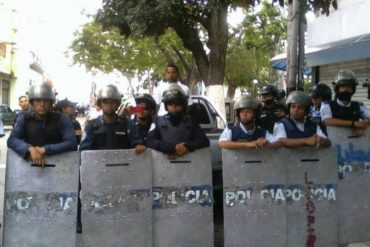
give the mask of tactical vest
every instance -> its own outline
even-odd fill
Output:
[[[334,100],[329,103],[330,105],[331,110],[332,114],[332,117],[335,118],[346,120],[358,121],[359,120],[361,116],[360,111],[360,103],[355,101],[352,101],[349,107],[345,107],[338,104],[336,100]]]
[[[257,122],[259,126],[260,127],[270,132],[271,133],[273,132],[274,124],[280,120],[275,114],[275,113],[279,107],[280,106],[275,105],[271,108],[269,108],[261,107],[260,112],[259,118],[258,118]]]
[[[153,122],[150,122],[146,124],[140,124],[137,120],[136,118],[135,120],[135,124],[138,130],[138,134],[139,138],[143,141],[144,145],[146,143],[149,130],[152,123]]]
[[[250,142],[258,139],[259,138],[265,138],[266,134],[266,130],[260,128],[256,128],[253,134],[248,134],[243,131],[240,125],[241,124],[237,124],[239,125],[233,126],[230,128],[232,132],[232,141],[245,142]]]
[[[169,118],[166,114],[165,116],[161,117],[158,118],[158,122],[157,122],[161,137],[161,139],[169,143],[176,144],[184,142],[191,140],[192,129],[193,127],[193,123],[190,117],[185,117],[183,121],[177,126],[175,126],[170,122]]]
[[[91,120],[91,124],[93,129],[93,147],[95,150],[118,149],[127,149],[131,148],[131,144],[129,135],[130,131],[128,124],[128,120],[123,118],[118,118],[114,124],[103,124],[101,117]]]
[[[60,113],[49,113],[45,119],[38,119],[33,112],[25,112],[24,115],[25,122],[24,129],[24,141],[34,146],[44,146],[48,144],[54,144],[59,143],[63,141],[62,137],[62,133],[60,130],[59,125]]]
[[[288,118],[284,118],[279,122],[283,124],[286,132],[287,138],[305,138],[310,137],[316,134],[317,128],[317,124],[316,124],[309,120],[304,123],[304,131],[299,130],[298,128],[292,119]]]

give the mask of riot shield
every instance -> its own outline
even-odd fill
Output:
[[[211,157],[209,149],[205,148],[188,154],[178,159],[171,161],[163,154],[153,150],[153,192],[154,236],[154,246],[158,247],[167,246],[175,247],[196,246],[203,246],[201,247],[213,246],[213,223],[212,176]]]
[[[301,147],[293,149],[284,149],[280,150],[280,157],[285,157],[287,172],[287,186],[286,191],[287,195],[292,195],[290,201],[287,201],[288,246],[314,246],[319,247],[334,246],[338,246],[337,213],[337,203],[336,199],[337,181],[337,176],[336,163],[333,154],[336,150],[331,147],[318,149],[311,147]]]
[[[353,243],[370,241],[370,164],[370,132],[368,127],[365,136],[355,137],[350,128],[327,126],[329,136],[336,151],[334,155],[336,159],[338,171],[338,190],[337,194],[338,202],[338,219],[339,243],[343,245]]]
[[[313,148],[297,148],[293,149],[223,150],[224,207],[224,230],[225,246],[285,246],[336,246],[337,242],[336,199],[336,168],[334,160],[330,160],[330,149],[317,150]]]
[[[77,203],[78,189],[79,159],[79,152],[70,152],[52,156],[46,158],[46,166],[43,168],[35,165],[30,161],[26,161],[11,150],[8,150],[7,159],[5,187],[4,213],[3,246],[13,247],[14,246],[28,246],[41,247],[52,246],[75,246],[76,236]]]
[[[83,246],[126,246],[131,247],[152,246],[152,170],[151,153],[149,149],[140,155],[136,155],[134,150],[104,150],[100,151],[83,151],[81,154],[81,192],[82,214],[82,238]]]
[[[253,247],[257,246],[262,247],[274,246],[275,247],[287,247],[287,229],[286,206],[284,193],[284,189],[286,184],[286,174],[285,160],[279,157],[279,151],[272,149],[244,150],[234,150],[222,149],[223,167],[224,207],[224,246],[229,247],[234,246]]]

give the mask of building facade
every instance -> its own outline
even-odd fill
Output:
[[[337,72],[341,69],[351,69],[356,75],[360,84],[356,93],[354,96],[354,100],[362,101],[370,108],[370,101],[367,97],[367,89],[361,86],[364,81],[370,77],[370,29],[369,20],[370,0],[337,0],[338,6],[336,10],[332,9],[329,16],[323,15],[317,15],[313,21],[308,23],[308,47],[316,52],[306,52],[306,60],[307,66],[312,67],[312,76],[314,83],[323,82],[331,85]]]

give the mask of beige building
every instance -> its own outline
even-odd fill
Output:
[[[34,83],[38,83],[46,80],[50,80],[43,69],[41,61],[37,55],[27,47],[22,47],[17,40],[17,35],[19,31],[15,21],[17,17],[17,10],[8,5],[6,1],[0,0],[0,89],[0,103],[8,104],[13,110],[19,108],[18,103],[18,97],[25,94],[30,84]]]

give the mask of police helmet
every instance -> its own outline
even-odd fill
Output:
[[[283,89],[278,89],[277,92],[276,97],[279,99],[281,99],[285,97],[286,95],[286,91]]]
[[[55,95],[57,94],[53,88],[49,83],[45,82],[44,82],[40,84],[32,84],[29,88],[26,94],[27,94],[30,101],[34,99],[44,99],[51,100],[53,103],[55,100]]]
[[[253,97],[248,95],[242,95],[235,101],[234,108],[235,110],[239,110],[245,108],[250,108],[254,110],[257,110],[259,107],[259,101]]]
[[[312,89],[310,93],[310,96],[313,97],[317,97],[321,96],[323,99],[323,101],[330,101],[332,98],[332,92],[329,86],[323,83],[317,83]]]
[[[156,103],[154,99],[150,94],[149,94],[146,93],[142,94],[136,97],[135,100],[136,104],[144,103],[148,105],[151,109],[156,109]]]
[[[162,100],[164,103],[166,109],[167,111],[167,104],[171,102],[176,102],[184,106],[185,108],[187,105],[187,97],[185,93],[179,85],[175,83],[170,83],[170,84],[167,89],[163,92],[162,99]]]
[[[335,77],[335,81],[333,82],[335,93],[337,93],[340,86],[348,86],[352,87],[353,91],[353,95],[356,91],[356,86],[358,85],[358,81],[355,75],[351,70],[346,69],[341,69],[336,75]]]
[[[106,99],[110,99],[117,100],[120,104],[122,96],[118,90],[117,87],[111,84],[108,85],[102,88],[98,91],[97,98],[97,104],[100,105],[101,100]]]
[[[301,91],[292,91],[288,96],[287,100],[286,101],[287,106],[288,104],[288,109],[290,109],[290,105],[293,104],[298,104],[303,106],[307,109],[310,107],[311,103],[311,98],[305,93]]]
[[[269,84],[264,86],[263,87],[261,91],[260,90],[260,95],[272,94],[273,97],[276,97],[277,95],[277,88],[273,85]]]

